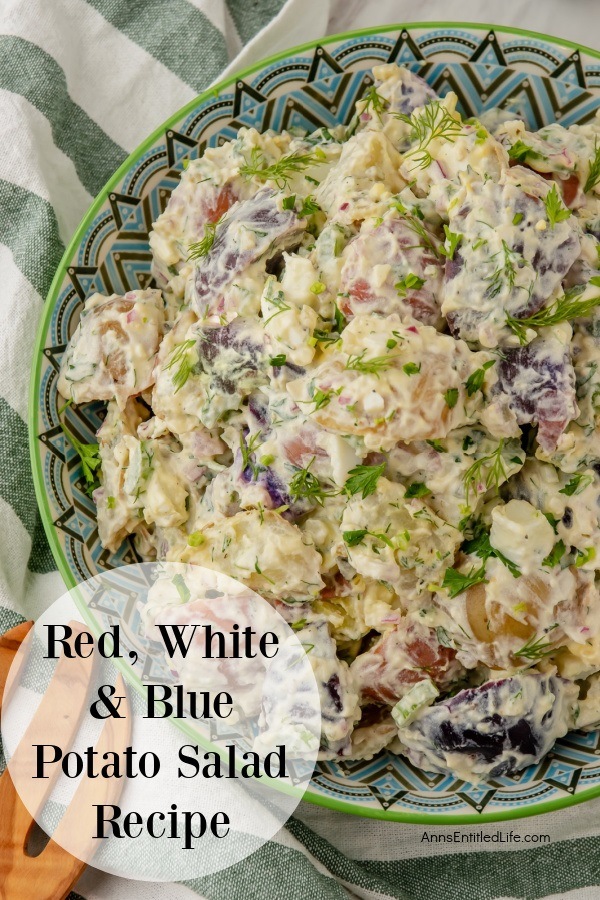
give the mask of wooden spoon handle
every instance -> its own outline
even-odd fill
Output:
[[[0,900],[64,900],[86,866],[85,862],[73,856],[51,838],[38,857],[30,857],[26,851],[27,841],[34,823],[33,817],[20,798],[7,767],[0,778]],[[13,757],[11,767],[16,762],[15,774],[17,778],[32,771],[31,743],[51,733],[60,732],[60,739],[55,742],[65,749],[71,745],[84,709],[93,663],[89,660],[66,660],[61,658],[48,688]],[[59,840],[68,836],[68,845],[74,847],[74,837],[80,838],[75,851],[88,858],[92,855],[93,841],[89,838],[93,832],[93,803],[116,803],[122,789],[121,781],[109,780],[100,785],[84,777],[80,782],[74,796],[55,833]],[[9,671],[16,652],[34,624],[28,621],[0,637],[0,709],[3,695],[7,700],[11,686],[18,682],[18,672],[10,672],[11,683],[7,686]],[[124,717],[106,720],[95,749],[102,753],[107,750],[123,751],[129,742],[131,733],[130,707],[126,698],[119,710]],[[40,809],[59,772],[55,766],[56,774],[44,782],[30,806]],[[125,687],[120,675],[117,680],[117,692],[126,697]],[[60,709],[67,710],[62,722],[56,722],[56,713]],[[19,671],[27,655],[22,654]],[[78,623],[70,623],[77,631]]]

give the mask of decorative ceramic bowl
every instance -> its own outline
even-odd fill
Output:
[[[151,280],[148,235],[152,223],[164,209],[182,171],[185,160],[234,137],[240,126],[253,126],[260,130],[331,126],[350,121],[355,102],[371,82],[368,71],[374,64],[395,61],[420,74],[440,94],[455,90],[462,114],[475,115],[492,106],[510,108],[534,130],[556,120],[566,126],[590,120],[600,105],[600,53],[539,34],[480,25],[440,23],[390,27],[326,38],[261,62],[198,97],[155,132],[125,161],[91,206],[65,254],[51,286],[35,351],[30,422],[31,453],[37,497],[53,554],[69,587],[106,569],[136,561],[133,548],[127,541],[114,555],[100,547],[94,505],[85,493],[78,457],[64,439],[57,412],[64,403],[57,393],[58,367],[67,342],[74,329],[83,300],[95,290],[107,294],[147,287]],[[462,824],[508,819],[557,809],[600,795],[600,733],[569,733],[538,766],[476,788],[452,777],[420,771],[404,759],[385,752],[370,761],[322,763],[316,770],[306,799],[328,807],[365,816],[426,824]],[[103,405],[94,402],[66,411],[69,430],[90,443],[102,421]],[[146,644],[125,596],[119,614],[129,623],[130,640],[142,654]]]

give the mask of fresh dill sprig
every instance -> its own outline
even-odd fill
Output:
[[[378,93],[375,85],[373,85],[367,89],[361,100],[364,104],[363,113],[368,111],[370,109],[376,114],[381,122],[381,115],[385,110],[388,102]]]
[[[375,492],[378,481],[385,469],[385,462],[375,466],[361,465],[355,467],[348,472],[348,477],[343,490],[349,497],[360,492],[363,499]]]
[[[429,250],[436,258],[440,259],[440,248],[435,242],[432,236],[426,228],[422,220],[422,214],[419,209],[415,206],[415,213],[411,212],[400,200],[396,199],[391,204],[402,216],[404,222],[411,231],[420,239],[420,243],[416,246]],[[404,249],[412,249],[408,247]]]
[[[518,337],[521,344],[525,344],[527,340],[526,332],[528,328],[535,328],[551,326],[574,319],[584,317],[600,304],[600,295],[586,300],[578,299],[583,291],[582,286],[576,286],[554,301],[550,306],[543,308],[529,317],[518,318],[507,314],[506,323]]]
[[[250,467],[254,479],[256,479],[262,467],[255,464],[252,457],[260,443],[261,431],[259,431],[251,436],[247,443],[242,433],[240,436],[240,450],[242,458],[242,471]]]
[[[488,297],[493,298],[499,294],[505,282],[511,290],[514,287],[517,267],[520,268],[526,264],[526,260],[512,250],[504,239],[502,241],[502,250],[490,257],[493,259],[502,254],[502,259],[501,263],[491,276],[484,279],[490,283],[486,293]]]
[[[513,654],[514,656],[535,661],[539,660],[551,654],[556,649],[552,642],[545,640],[546,634],[538,638],[530,638],[524,646],[518,651]],[[558,625],[553,625],[552,629],[558,627]]]
[[[204,237],[199,241],[191,244],[188,249],[188,260],[203,258],[208,255],[214,243],[216,234],[216,227],[220,224],[221,220],[215,223],[205,223],[204,228]]]
[[[345,367],[346,369],[360,372],[364,374],[374,374],[378,377],[381,372],[388,370],[397,356],[393,355],[387,355],[378,357],[374,357],[366,360],[364,358],[366,351],[363,350],[359,355],[350,355]]]
[[[555,183],[547,193],[544,202],[549,223],[553,230],[555,225],[567,219],[571,216],[571,211],[565,207],[558,193]]]
[[[176,393],[184,386],[198,362],[197,358],[192,358],[190,352],[196,345],[196,339],[188,339],[176,345],[171,353],[168,363],[164,366],[166,371],[176,367],[178,368],[172,376],[172,381]]]
[[[290,305],[285,302],[285,294],[280,290],[273,296],[265,296],[265,302],[274,307],[276,311],[267,318],[263,323],[265,327],[273,318],[282,313],[291,309]]]
[[[262,181],[272,180],[281,191],[286,188],[292,175],[303,172],[311,166],[323,161],[326,157],[323,151],[317,147],[312,151],[304,154],[300,153],[293,153],[282,157],[275,163],[267,166],[267,161],[261,149],[256,147],[251,150],[250,161],[246,160],[239,168],[240,174],[247,178],[255,177]]]
[[[600,144],[595,140],[594,151],[594,157],[590,162],[589,173],[584,186],[584,193],[591,191],[600,181]]]
[[[289,487],[289,492],[292,500],[305,499],[314,500],[321,505],[328,494],[323,488],[319,479],[309,470],[315,459],[315,456],[305,468],[297,470],[290,482]]]
[[[86,444],[80,441],[61,423],[61,427],[63,432],[80,458],[84,477],[86,484],[86,493],[90,496],[95,489],[99,486],[98,471],[101,465],[101,459],[99,453],[99,444]]]
[[[476,496],[478,492],[477,487],[482,482],[482,472],[485,467],[489,466],[484,482],[486,490],[490,490],[493,486],[496,490],[502,481],[507,480],[507,474],[502,454],[504,446],[503,438],[499,443],[498,447],[491,453],[478,459],[468,468],[463,477],[463,482],[465,490],[465,499],[468,504],[470,491],[474,490]]]
[[[411,126],[411,139],[418,145],[406,152],[406,156],[415,159],[413,168],[426,168],[432,163],[433,159],[428,148],[435,139],[453,143],[463,130],[462,122],[446,109],[440,101],[432,101],[425,106],[420,113],[408,115],[397,113],[393,114],[400,120]]]

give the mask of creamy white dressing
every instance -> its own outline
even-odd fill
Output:
[[[536,133],[502,110],[463,122],[452,93],[441,100],[411,71],[388,63],[378,67],[350,125],[303,136],[241,129],[236,137],[190,161],[149,236],[156,289],[88,299],[62,360],[58,390],[74,404],[109,401],[97,446],[78,448],[93,457],[87,476],[96,506],[101,544],[112,552],[130,535],[144,558],[196,563],[231,575],[268,598],[301,635],[321,689],[323,758],[369,758],[385,747],[405,754],[419,767],[476,781],[513,772],[540,759],[574,722],[590,729],[600,722],[600,443],[600,199],[599,118],[583,126],[548,125]],[[277,708],[283,714],[294,697],[285,697]]]

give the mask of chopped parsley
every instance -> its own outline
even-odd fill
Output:
[[[101,459],[99,453],[99,443],[84,443],[80,441],[61,423],[61,427],[65,435],[80,458],[83,473],[86,484],[86,493],[90,496],[95,489],[99,486],[98,471],[101,466]],[[108,503],[108,508],[112,508]]]
[[[346,369],[360,372],[364,374],[374,374],[378,376],[380,372],[387,370],[392,364],[397,357],[393,355],[380,356],[365,360],[364,358],[366,351],[362,351],[360,354],[349,357],[345,367]]]
[[[375,466],[361,465],[355,467],[348,472],[348,477],[344,486],[344,492],[349,496],[360,493],[363,499],[375,492],[378,480],[385,470],[385,462]]]
[[[448,259],[452,260],[456,250],[463,238],[463,234],[452,232],[446,224],[443,225],[446,239],[445,244],[440,247],[439,252]]]
[[[575,474],[564,487],[559,490],[559,492],[568,496],[576,495],[582,493],[593,481],[593,475]]]
[[[495,364],[495,360],[490,360],[481,367],[474,371],[468,378],[466,382],[466,390],[469,397],[482,389],[485,377],[485,371]]]
[[[454,598],[476,584],[487,583],[485,576],[485,563],[476,570],[474,566],[469,573],[463,573],[453,568],[446,569],[442,583],[442,587],[448,591],[450,598]]]
[[[509,158],[519,163],[523,163],[528,156],[532,159],[540,158],[541,155],[531,147],[519,139],[510,148],[508,152]]]
[[[542,562],[542,565],[547,567],[552,568],[559,564],[566,551],[566,547],[561,538],[554,546],[552,550]]]
[[[544,201],[549,224],[553,230],[555,225],[565,220],[571,216],[571,211],[565,207],[558,193],[555,183],[545,197]]]
[[[307,196],[303,201],[302,207],[299,212],[299,216],[306,217],[322,210],[319,205],[312,196]]]
[[[459,392],[457,388],[452,388],[447,390],[444,394],[444,398],[447,406],[451,409],[455,407],[458,400]]]
[[[421,498],[429,495],[433,492],[422,482],[414,482],[406,488],[405,494],[405,498]]]
[[[356,529],[358,530],[344,531],[342,534],[343,539],[347,546],[352,547],[359,545],[364,540],[365,536],[369,533],[367,529]]]

